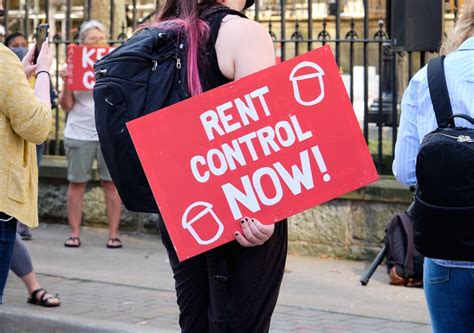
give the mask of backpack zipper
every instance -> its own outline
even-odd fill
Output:
[[[95,70],[95,74],[101,76],[106,76],[107,71],[106,69],[102,69],[101,67],[108,64],[109,63],[125,61],[129,61],[131,60],[135,62],[139,62],[143,63],[148,62],[151,60],[148,58],[141,57],[135,56],[123,56],[125,57],[111,59],[99,65]],[[151,59],[152,67],[152,72],[156,71],[157,68],[160,63],[162,63],[167,60],[174,57],[173,55],[169,55],[171,56],[164,57],[160,59]],[[181,68],[181,64],[179,59],[179,67],[176,68]]]
[[[97,78],[101,78],[106,76],[107,74],[107,68],[102,68],[110,63],[126,61],[130,61],[143,63],[150,62],[150,59],[148,58],[137,56],[125,56],[123,57],[117,58],[113,58],[100,63],[98,62],[94,67],[94,72]],[[154,61],[156,60],[152,60],[152,62]]]
[[[458,142],[463,143],[463,142],[470,143],[474,143],[474,141],[471,137],[467,135],[463,135],[455,136],[443,133],[439,133],[439,132],[437,133],[433,133],[426,138],[426,139],[430,138],[434,135],[441,135],[449,138],[454,139]]]

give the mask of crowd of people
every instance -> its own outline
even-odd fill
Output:
[[[0,93],[0,190],[0,305],[9,269],[23,280],[28,291],[28,303],[49,307],[61,305],[60,299],[42,288],[35,275],[29,254],[22,238],[32,238],[29,229],[38,226],[38,164],[41,158],[42,143],[47,139],[52,124],[51,105],[54,100],[49,71],[52,63],[52,55],[45,41],[36,60],[33,47],[29,49],[25,35],[17,33],[7,37],[4,45],[0,45],[0,75],[2,82]],[[183,332],[265,332],[269,330],[271,317],[276,304],[283,276],[287,251],[288,229],[286,220],[267,225],[250,217],[241,219],[241,229],[236,231],[234,241],[182,262],[178,258],[162,219],[158,223],[163,244],[167,250],[175,281],[177,300],[180,312],[179,323]],[[198,71],[188,72],[189,91],[195,95],[272,66],[275,60],[272,38],[261,25],[231,12],[205,16],[205,25],[200,24],[202,15],[220,5],[239,12],[255,4],[250,0],[167,0],[153,26],[184,27],[190,46],[187,56],[188,68],[201,63]],[[104,189],[109,229],[107,248],[121,248],[122,244],[118,234],[121,212],[121,201],[103,158],[96,133],[92,91],[72,91],[64,84],[58,103],[68,116],[64,135],[67,160],[67,177],[69,184],[67,198],[67,213],[71,234],[63,245],[72,249],[81,246],[80,230],[85,189],[91,178],[93,161],[97,162],[101,185]],[[460,327],[473,332],[474,297],[473,282],[474,263],[425,258],[425,291],[434,331],[447,332]],[[393,171],[400,181],[409,185],[415,184],[415,158],[424,135],[436,127],[433,114],[426,112],[431,104],[425,67],[412,80],[403,97],[401,118]],[[442,51],[446,56],[446,77],[455,112],[474,115],[474,1],[467,1],[456,27],[444,43]],[[79,34],[79,43],[86,46],[102,46],[107,44],[106,30],[100,22],[90,21],[82,24]],[[66,82],[71,71],[65,66],[59,75]],[[213,50],[204,56],[199,50]]]

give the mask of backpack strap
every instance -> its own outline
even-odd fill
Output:
[[[205,21],[209,25],[210,31],[210,37],[205,48],[206,52],[206,61],[200,64],[200,77],[203,91],[207,91],[227,83],[231,81],[220,71],[215,46],[218,36],[221,23],[224,17],[228,15],[236,15],[240,17],[247,18],[244,14],[233,10],[225,6],[213,6],[204,10],[199,14],[200,19]]]
[[[406,277],[414,275],[414,264],[413,259],[415,247],[414,246],[414,237],[413,224],[410,216],[405,212],[398,215],[406,235],[407,239],[407,248],[404,266],[406,267],[405,273]]]
[[[447,127],[448,121],[453,115],[452,109],[451,105],[445,77],[444,64],[445,56],[442,56],[429,60],[427,71],[428,75],[428,82],[431,99],[435,113],[438,125],[438,127]]]
[[[226,6],[214,6],[209,9],[205,10],[200,16],[200,18],[208,23],[210,27],[211,33],[210,37],[213,45],[216,43],[221,23],[224,17],[228,15],[235,15],[244,18],[248,18],[244,14],[238,11],[233,10]]]

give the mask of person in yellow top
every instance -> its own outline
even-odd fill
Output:
[[[34,48],[29,51],[21,64],[17,56],[4,45],[0,45],[0,76],[2,80],[0,87],[0,305],[2,298],[15,241],[17,220],[21,220],[27,226],[35,228],[38,224],[37,199],[38,183],[38,172],[36,160],[36,144],[42,143],[48,136],[52,123],[52,118],[50,102],[50,85],[49,70],[53,61],[47,43],[43,43],[36,65],[33,64]],[[36,80],[34,90],[30,87],[27,78],[36,75]],[[4,12],[2,3],[0,3],[0,16]]]
[[[19,32],[14,33],[10,34],[5,37],[4,44],[17,55],[21,62],[28,52],[28,42],[27,38],[23,33]],[[17,226],[17,231],[20,235],[22,240],[32,240],[32,235],[30,229],[23,224],[19,222]],[[53,110],[57,97],[53,85],[50,81],[50,88],[51,106]],[[42,156],[42,152],[44,144],[40,144],[36,146],[37,160],[38,169],[39,168]],[[33,75],[29,81],[31,87],[34,87],[35,79]]]

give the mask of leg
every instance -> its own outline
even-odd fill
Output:
[[[41,288],[33,272],[33,268],[30,255],[24,243],[21,239],[17,233],[14,247],[12,259],[11,263],[10,268],[24,283],[28,291],[28,294],[31,295],[34,290]]]
[[[271,238],[263,245],[250,248],[241,247],[237,242],[229,243],[207,253],[208,261],[210,298],[209,318],[210,332],[268,332],[273,311],[276,304],[285,266],[287,251],[287,220],[275,224],[275,231]]]
[[[71,230],[71,235],[74,239],[68,239],[65,244],[67,246],[71,246],[75,247],[80,245],[80,227],[82,218],[83,198],[86,187],[86,183],[91,179],[91,170],[94,157],[94,142],[76,140],[65,138],[65,143],[68,165],[68,177],[69,182],[67,202],[68,220]]]
[[[112,180],[104,159],[98,141],[96,144],[96,157],[99,174],[102,186],[104,190],[107,213],[109,228],[109,234],[108,247],[121,247],[121,243],[118,239],[118,232],[121,215],[121,200],[116,187]]]
[[[31,233],[28,227],[20,222],[18,222],[17,229],[17,231],[21,237],[22,240],[30,240],[32,237]]]
[[[29,296],[28,299],[28,303],[36,305],[39,305],[47,307],[54,307],[60,305],[60,300],[58,295],[54,296],[41,287],[38,281],[34,272],[32,272],[20,278],[28,289]]]
[[[86,183],[73,183],[71,182],[68,188],[67,205],[68,221],[71,228],[71,235],[74,237],[80,237],[80,227],[82,218],[83,198],[85,191],[86,187]]]
[[[29,298],[29,302],[35,304],[40,304],[42,298],[49,298],[46,302],[46,306],[56,306],[60,304],[59,298],[53,296],[42,289],[33,270],[31,259],[28,251],[26,247],[18,234],[16,234],[15,243],[10,268],[23,282],[28,290]],[[33,302],[33,293],[37,301],[38,302]]]
[[[32,273],[33,269],[31,258],[27,249],[24,243],[17,233],[16,238],[10,268],[17,276],[21,278]],[[31,285],[31,291],[28,285],[27,287],[30,293],[34,290],[40,287],[37,283],[36,285]]]
[[[38,281],[34,272],[30,272],[30,273],[21,277],[20,277],[28,291],[28,294],[31,296],[32,293],[36,290],[41,288],[41,286]]]
[[[109,227],[109,237],[114,239],[118,238],[118,230],[120,221],[121,213],[121,200],[118,194],[115,184],[111,181],[101,181],[102,186],[104,190],[108,221]]]
[[[205,255],[199,255],[180,263],[178,259],[163,221],[161,219],[157,222],[163,244],[167,250],[175,281],[175,286],[180,314],[179,315],[179,323],[183,333],[209,333],[208,318],[209,297],[208,280],[208,276]]]
[[[437,264],[433,260],[426,258],[424,265],[424,288],[426,299],[430,314],[434,333],[447,332],[474,332],[474,321],[472,320],[474,312],[474,269],[445,267]]]
[[[0,213],[0,304],[2,304],[3,293],[6,283],[7,279],[14,247],[16,235],[16,219],[13,218],[3,213]]]

